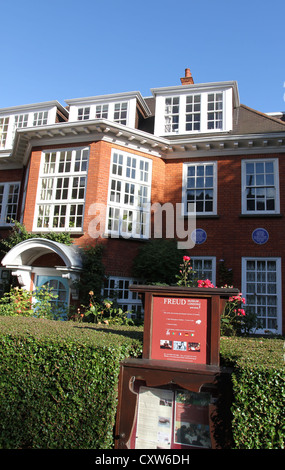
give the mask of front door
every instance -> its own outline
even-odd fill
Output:
[[[40,287],[44,286],[52,289],[52,294],[57,297],[53,299],[52,298],[51,303],[55,308],[55,310],[60,310],[58,309],[66,310],[68,306],[69,302],[69,288],[67,279],[64,279],[60,276],[37,275],[36,282],[36,287]]]

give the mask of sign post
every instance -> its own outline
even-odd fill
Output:
[[[143,359],[128,359],[122,362],[119,385],[119,396],[116,427],[116,449],[155,449],[222,448],[230,439],[226,416],[222,420],[219,415],[221,399],[223,403],[222,408],[228,410],[229,415],[230,406],[224,406],[228,402],[230,391],[230,375],[228,370],[220,367],[219,357],[220,343],[220,318],[228,298],[238,293],[238,289],[197,288],[134,285],[129,289],[138,292],[142,299],[144,307]],[[219,433],[216,425],[219,420]]]

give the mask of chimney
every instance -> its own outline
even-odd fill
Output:
[[[195,84],[194,83],[194,82],[191,72],[189,68],[186,68],[185,71],[185,77],[180,78],[182,86],[183,85]]]

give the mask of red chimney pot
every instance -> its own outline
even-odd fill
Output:
[[[185,77],[180,78],[182,86],[183,85],[194,84],[194,81],[191,73],[190,68],[186,68],[185,71]]]

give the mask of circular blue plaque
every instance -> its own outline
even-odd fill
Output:
[[[205,242],[207,238],[207,233],[202,229],[195,229],[191,234],[191,238],[193,242],[197,244],[201,244]]]
[[[268,231],[262,228],[256,228],[252,233],[252,238],[255,243],[261,245],[261,244],[265,244],[268,241],[269,237]]]

